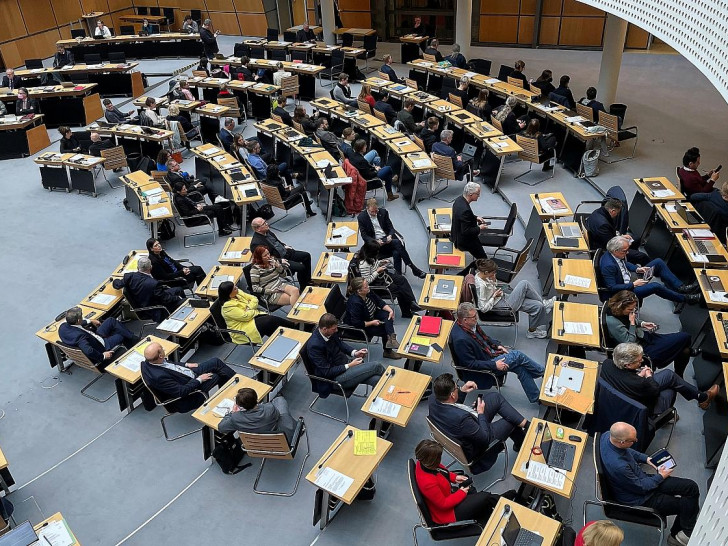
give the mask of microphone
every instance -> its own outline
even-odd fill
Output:
[[[385,373],[385,380],[382,384],[377,394],[372,400],[376,400],[384,387],[388,379],[392,378],[395,374],[396,369],[392,368],[386,375]]]
[[[540,201],[538,192],[534,196],[538,204],[542,214],[547,214],[543,206]]]
[[[493,539],[496,532],[498,532],[501,522],[506,516],[510,517],[511,509],[510,505],[506,504],[503,509],[498,521],[495,526],[488,539],[484,544],[489,545]],[[500,544],[500,542],[497,543]]]
[[[704,266],[702,270],[701,268],[701,275],[705,276],[705,278],[709,286],[711,293],[716,293],[709,275],[707,275],[707,272]]]
[[[556,386],[556,372],[559,365],[561,361],[561,356],[555,356],[553,362],[554,367],[552,375],[551,382],[550,393],[555,397],[558,392]]]
[[[561,313],[562,326],[563,327],[558,330],[558,335],[562,337],[565,333],[565,328],[564,307],[564,303],[560,301],[559,305],[559,309]]]
[[[562,269],[563,261],[560,257],[557,262],[558,266],[558,274],[559,284],[560,288],[565,286],[564,280],[563,282],[561,273]]]
[[[424,302],[424,303],[428,303],[430,298],[429,297],[430,290],[433,282],[434,282],[435,278],[434,274],[430,274],[428,281],[427,289],[423,292],[425,293]]]
[[[342,444],[350,439],[354,436],[354,431],[350,429],[345,437],[340,441],[323,461],[317,467],[320,472],[324,465],[338,449]]]
[[[529,467],[530,463],[533,453],[533,449],[536,445],[536,442],[538,438],[538,436],[542,431],[545,425],[541,422],[539,422],[537,426],[536,432],[532,446],[528,458],[526,462],[525,467],[527,470]]]

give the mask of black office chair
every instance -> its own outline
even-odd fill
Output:
[[[148,15],[149,13],[149,8],[147,7],[141,7],[141,6],[136,8],[137,10],[137,14],[140,15]]]
[[[71,29],[71,38],[75,39],[78,38],[85,38],[86,34],[85,30],[81,29]]]
[[[506,82],[508,77],[513,72],[514,68],[508,65],[500,65],[499,73],[498,74],[497,78],[502,81]]]
[[[124,52],[109,52],[108,55],[109,63],[122,64],[126,63],[126,59],[125,54]]]
[[[279,29],[267,28],[266,37],[267,41],[278,41],[279,37]]]
[[[160,16],[161,14],[161,9],[158,7],[150,7],[149,10],[149,15],[154,16]]]
[[[348,342],[364,344],[368,351],[370,342],[372,338],[367,334],[365,330],[348,325],[345,321],[346,315],[346,299],[342,293],[339,284],[332,287],[324,303],[324,306],[327,312],[333,314],[339,322],[338,327],[338,332],[341,339]]]
[[[300,61],[303,63],[307,63],[308,59],[308,52],[306,51],[300,51],[295,50],[291,51],[291,61]]]
[[[365,49],[364,57],[365,61],[365,71],[377,70],[373,67],[370,69],[368,65],[368,59],[376,57],[376,51],[378,39],[378,36],[375,34],[368,36],[364,36],[363,41],[363,49]]]
[[[161,424],[166,441],[173,441],[196,433],[201,431],[204,427],[199,427],[170,438],[166,425],[165,420],[175,414],[180,413],[174,408],[174,404],[184,398],[193,397],[198,398],[201,406],[207,399],[207,395],[200,390],[196,390],[186,396],[169,399],[166,394],[158,392],[149,387],[149,386],[141,373],[142,382],[153,398],[155,406],[165,408],[165,414],[161,419]]]
[[[488,220],[492,220],[498,222],[503,222],[502,227],[494,227],[491,223],[491,227],[481,231],[478,238],[482,246],[487,247],[503,247],[507,245],[510,237],[513,233],[513,229],[518,215],[517,208],[517,204],[513,203],[510,208],[508,215],[506,217],[492,216],[488,216],[482,217]]]
[[[353,47],[353,35],[350,33],[344,33],[342,36],[342,46],[345,47]]]
[[[259,47],[251,47],[250,50],[250,54],[251,58],[256,59],[265,59],[265,50],[263,47],[257,46]]]
[[[642,245],[645,245],[649,237],[650,232],[656,219],[656,212],[653,206],[641,193],[636,192],[633,198],[628,211],[629,217],[629,230],[632,234],[634,238],[641,241]]]
[[[135,34],[135,30],[133,25],[120,25],[119,31],[120,35],[133,35]]]
[[[229,328],[222,314],[222,304],[217,297],[210,307],[210,314],[213,320],[208,325],[224,344],[230,344],[232,346],[222,359],[227,362],[230,357],[235,350],[240,347],[249,347],[251,358],[257,349],[257,345],[253,344],[247,334],[243,331]],[[250,359],[241,358],[237,358],[233,360],[230,360],[229,364],[234,366],[253,370],[252,366],[246,364]],[[235,334],[242,337],[246,340],[245,343],[237,343],[233,341],[230,334]]]
[[[492,62],[490,60],[482,59],[470,59],[467,64],[468,69],[479,74],[484,75],[489,75],[491,67]]]
[[[268,52],[268,56],[270,60],[282,61],[286,61],[286,49],[269,49]]]
[[[269,314],[274,312],[277,310],[282,308],[282,306],[269,303],[263,294],[255,291],[253,288],[251,277],[252,262],[243,267],[243,273],[249,293],[255,295],[259,301],[259,305],[265,308]],[[287,267],[285,271],[286,283],[298,286],[298,284],[295,280],[291,271]]]
[[[296,38],[296,32],[290,31],[284,31],[283,36],[283,41],[288,42],[294,43],[297,41]]]
[[[160,25],[158,24],[150,24],[150,33],[153,34],[159,34],[160,32]]]
[[[500,247],[493,253],[492,260],[496,263],[497,267],[496,277],[499,282],[510,283],[520,271],[526,263],[528,259],[528,254],[533,243],[533,239],[529,238],[521,249],[516,249],[505,247]]]
[[[26,59],[25,62],[24,60],[26,69],[42,69],[43,67],[43,63],[42,59]]]
[[[233,55],[236,57],[241,57],[246,56],[250,57],[250,46],[246,44],[242,43],[234,43]]]
[[[330,85],[333,87],[336,83],[339,74],[344,71],[345,56],[345,52],[339,49],[331,51],[331,64],[327,71],[323,71],[319,74],[322,75],[326,73],[326,75],[330,80]]]
[[[163,14],[165,18],[168,29],[175,23],[175,10],[174,8],[164,7],[166,8],[162,8]]]
[[[519,312],[506,305],[504,300],[504,306],[492,309],[487,312],[482,312],[478,310],[479,321],[485,326],[500,327],[507,327],[512,326],[514,338],[511,346],[515,348],[517,344],[518,332]],[[474,286],[470,285],[464,285],[463,289],[470,289],[471,298],[477,309],[478,303],[477,292]]]
[[[101,55],[97,53],[92,53],[90,54],[85,54],[84,57],[84,63],[88,65],[100,64],[102,62]]]

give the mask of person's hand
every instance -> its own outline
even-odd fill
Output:
[[[201,381],[199,382],[204,382],[209,380],[213,378],[213,374],[211,373],[205,373],[200,375],[196,378]]]
[[[196,363],[189,362],[184,365],[188,368],[193,369],[198,367],[198,364]]]
[[[384,243],[384,241],[382,240],[378,240],[376,241],[378,245],[382,246]]]
[[[286,266],[289,266],[289,261],[286,259],[282,259],[281,261],[281,265],[282,264]]]
[[[646,272],[646,268],[644,267],[638,267],[637,269],[636,267],[636,272],[640,274],[644,274]]]
[[[634,310],[630,312],[628,316],[630,324],[633,325],[637,324],[636,323],[636,310]]]
[[[646,329],[649,330],[654,330],[657,326],[657,324],[652,322],[644,322],[644,320],[641,324],[641,327]]]
[[[485,402],[483,398],[479,398],[478,397],[476,410],[478,414],[483,414],[485,410]]]
[[[216,38],[218,35],[219,37],[220,31],[220,30],[216,30],[215,33]]]
[[[503,360],[501,359],[497,361],[496,362],[496,368],[500,371],[508,371],[509,368],[507,363]]]
[[[354,356],[361,359],[362,358],[367,355],[368,352],[367,349],[360,349],[354,353]]]
[[[463,392],[468,393],[476,389],[477,389],[477,384],[473,381],[467,381],[464,385],[459,388]]]
[[[107,351],[103,352],[103,357],[106,361],[107,360],[111,359],[114,353],[113,351]]]
[[[349,365],[350,367],[354,367],[361,364],[363,361],[363,359],[361,358],[356,358],[350,362]]]
[[[462,156],[460,155],[458,155],[457,158],[458,161],[462,161]]]
[[[183,267],[182,271],[184,275],[189,275],[190,273],[190,269],[187,267]]]
[[[389,312],[388,313],[388,319],[390,320],[394,320],[394,315],[395,315],[394,311],[390,308]]]
[[[93,319],[92,318],[89,322],[94,326],[98,328],[101,324],[99,320]]]
[[[288,245],[284,245],[284,249],[285,248],[289,250],[293,250],[293,247],[292,247]]]
[[[389,243],[392,241],[392,236],[390,235],[389,234],[386,238],[386,242]]]
[[[480,231],[488,229],[488,225],[484,223],[480,223],[478,226]]]
[[[502,354],[506,354],[510,351],[507,348],[501,345],[500,344],[497,348]]]
[[[650,457],[648,457],[647,460],[647,464],[648,464],[653,468],[656,470],[658,470],[658,468],[652,461]]]
[[[455,479],[456,483],[461,483],[467,480],[468,478],[468,476],[464,475],[456,475]]]
[[[717,181],[719,179],[720,175],[720,173],[719,172],[711,171],[710,175],[710,179],[713,181]]]
[[[635,287],[639,287],[648,284],[649,281],[645,280],[647,279],[638,279],[633,282]]]
[[[460,487],[461,490],[466,492],[467,493],[469,492],[470,486]]]
[[[202,204],[198,204],[197,206],[196,204],[196,207],[198,211],[202,211],[204,207],[203,206]]]
[[[375,171],[378,172],[380,172],[378,171],[382,168],[378,166],[374,166]]]
[[[501,297],[503,295],[503,291],[501,289],[497,289],[494,293],[494,296],[497,297]]]
[[[379,266],[376,271],[379,273],[384,273],[382,272],[386,271],[386,266]]]
[[[670,476],[673,472],[674,471],[674,467],[673,467],[669,469],[667,468],[663,465],[664,466],[661,466],[657,469],[659,474],[661,475],[663,479],[665,479]]]
[[[633,236],[629,234],[624,234],[626,235],[622,235],[622,237],[630,241],[630,242],[634,241]]]

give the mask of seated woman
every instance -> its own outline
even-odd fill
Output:
[[[698,351],[691,351],[691,335],[685,332],[667,333],[661,334],[655,333],[658,327],[655,323],[643,321],[638,318],[638,297],[632,292],[625,289],[614,294],[607,302],[608,311],[606,319],[607,333],[615,344],[630,342],[637,343],[643,347],[644,352],[651,360],[655,368],[659,369],[667,367],[673,361],[676,375],[682,377],[691,356],[697,355]]]
[[[353,151],[353,144],[359,137],[350,126],[343,129],[341,138],[339,141],[344,157],[349,158]],[[369,164],[376,166],[381,166],[381,158],[376,149],[372,149],[364,154],[364,157]]]
[[[552,157],[557,143],[556,137],[551,134],[544,134],[540,132],[540,123],[539,119],[535,118],[529,121],[527,127],[521,134],[528,138],[536,139],[538,143],[539,155],[540,160],[546,157]],[[543,170],[545,171],[553,169],[553,165],[550,164],[550,161],[546,161],[543,165]]]
[[[302,185],[294,183],[289,175],[285,177],[281,176],[278,165],[272,164],[267,166],[266,176],[266,180],[261,183],[277,187],[284,201],[291,199],[297,203],[302,199],[305,205],[307,217],[312,217],[318,215],[312,208],[312,201],[305,189]]]
[[[145,101],[145,106],[140,116],[140,125],[151,125],[157,127],[161,127],[163,123],[157,111],[157,107],[156,100],[152,97],[147,97]],[[142,119],[146,117],[146,120]]]
[[[357,98],[358,100],[363,101],[369,104],[370,108],[374,108],[376,101],[371,92],[371,87],[367,84],[362,84],[360,93]]]
[[[184,266],[179,262],[170,257],[163,248],[159,240],[151,238],[146,241],[146,247],[149,252],[149,257],[152,264],[151,277],[164,282],[179,279],[185,283],[191,289],[195,284],[199,286],[206,276],[205,271],[199,266],[194,265]]]
[[[268,314],[258,308],[258,298],[239,290],[231,281],[225,281],[218,287],[218,297],[222,305],[221,312],[228,329],[243,331],[253,344],[262,344],[262,337],[271,335],[280,327],[294,327],[293,323],[281,317]],[[242,334],[230,333],[232,341],[238,344],[245,344],[249,341]]]
[[[452,483],[457,486],[469,478],[464,475],[460,475],[450,472],[441,462],[443,450],[441,446],[433,440],[426,439],[419,442],[415,449],[415,456],[417,460],[415,471],[415,478],[417,486],[423,497],[434,523],[442,525],[467,520],[476,520],[482,525],[486,524],[496,505],[499,497],[484,491],[476,492],[472,486],[460,486],[453,492]]]
[[[493,110],[492,114],[492,118],[498,120],[502,125],[504,135],[514,135],[523,130],[526,126],[526,119],[517,117],[514,111],[519,101],[513,96],[509,96],[507,99],[505,104],[500,106]]]
[[[389,259],[379,260],[380,246],[376,241],[371,241],[364,244],[358,254],[357,264],[362,278],[372,285],[387,286],[399,304],[403,318],[411,318],[414,313],[421,310],[417,303],[411,286],[405,276],[396,272]]]
[[[194,101],[198,100],[193,93],[189,87],[189,82],[186,80],[180,80],[178,87],[173,90],[173,94],[175,99]]]
[[[60,141],[60,153],[71,153],[73,152],[84,153],[88,150],[83,149],[81,144],[68,126],[62,126],[58,128],[58,132],[62,135],[62,139]]]
[[[305,135],[312,137],[316,133],[315,119],[306,113],[305,107],[301,106],[296,106],[294,110],[293,121],[302,125]]]
[[[483,119],[489,122],[490,121],[493,108],[489,103],[488,100],[489,93],[487,89],[481,89],[477,97],[468,103],[468,110],[474,113]]]
[[[353,327],[363,329],[369,337],[379,336],[382,340],[384,350],[383,357],[396,359],[401,358],[393,350],[400,346],[394,328],[394,311],[376,294],[371,292],[367,281],[360,277],[352,278],[349,284],[349,297],[346,304],[346,323]]]
[[[624,538],[624,533],[619,527],[609,520],[600,520],[587,523],[577,534],[574,546],[620,546]]]
[[[466,76],[462,76],[459,81],[458,87],[450,91],[448,93],[460,98],[462,103],[462,108],[467,108],[469,98],[468,96],[469,78]],[[445,95],[444,99],[446,100],[449,98]]]
[[[551,70],[543,70],[542,74],[534,81],[531,82],[531,85],[541,90],[541,97],[545,98],[548,97],[551,92],[555,91],[555,87],[552,83],[553,79]]]
[[[529,315],[529,326],[526,336],[530,339],[535,338],[542,339],[548,336],[547,327],[550,321],[549,316],[553,309],[555,297],[547,300],[542,299],[540,292],[533,287],[528,281],[522,280],[513,288],[506,284],[498,286],[496,278],[497,265],[492,259],[478,259],[476,263],[475,286],[477,297],[477,306],[479,311],[484,313],[499,308],[510,308],[515,312],[523,311]]]
[[[170,158],[170,155],[167,149],[162,148],[159,152],[156,159],[156,170],[162,172],[166,172],[168,169],[166,165]]]
[[[181,114],[179,106],[175,104],[171,104],[168,108],[167,121],[175,121],[181,124],[182,128],[188,139],[195,138],[198,134],[198,130],[192,123],[189,118]]]
[[[262,297],[270,304],[282,306],[295,304],[300,295],[299,289],[285,279],[286,270],[282,263],[271,255],[268,247],[263,244],[255,248],[252,258],[252,266],[250,272],[252,292]]]

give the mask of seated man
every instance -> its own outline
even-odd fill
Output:
[[[314,31],[310,29],[309,23],[306,20],[303,24],[302,29],[297,31],[296,36],[296,42],[301,43],[311,42],[312,43],[316,41],[316,37]]]
[[[453,136],[453,130],[446,129],[440,133],[440,142],[435,142],[432,146],[432,153],[442,156],[450,157],[453,163],[453,167],[457,180],[462,180],[470,168],[472,159],[463,162],[462,157],[450,146]],[[478,176],[481,172],[478,170],[472,170],[472,176]]]
[[[365,362],[364,358],[367,353],[367,349],[356,350],[341,340],[338,334],[338,320],[332,313],[325,313],[319,320],[318,325],[306,344],[307,354],[313,364],[315,375],[338,382],[346,390],[355,388],[361,384],[376,385],[385,371],[381,363],[377,362]]]
[[[698,203],[703,201],[707,201],[713,204],[715,208],[717,216],[721,218],[725,221],[728,221],[728,184],[724,183],[720,189],[715,189],[706,193],[695,193],[691,195],[689,199],[691,203]]]
[[[39,104],[37,100],[29,97],[28,90],[24,87],[19,87],[15,108],[16,115],[21,116],[29,114],[39,114],[40,112]]]
[[[283,123],[290,127],[293,127],[293,121],[291,116],[285,108],[287,101],[287,97],[281,95],[278,99],[278,104],[276,108],[271,113],[280,117]]]
[[[339,76],[339,81],[331,92],[332,98],[349,106],[356,108],[358,107],[358,101],[356,97],[352,97],[351,89],[348,82],[349,78],[348,73],[342,72]]]
[[[459,305],[457,311],[457,321],[451,332],[451,339],[461,366],[476,370],[488,370],[498,375],[503,375],[509,371],[516,374],[528,399],[532,403],[538,403],[540,390],[533,379],[544,376],[544,366],[538,363],[519,351],[506,349],[499,341],[489,338],[478,324],[478,314],[476,308],[472,303],[464,302]]]
[[[138,338],[122,324],[113,317],[106,318],[102,323],[96,320],[85,321],[80,307],[73,307],[66,312],[66,323],[60,325],[58,331],[61,341],[68,346],[79,348],[89,359],[92,363],[105,365],[113,359],[115,355],[113,349],[122,343],[128,350],[138,342]]]
[[[97,157],[101,157],[101,151],[109,149],[113,147],[113,142],[109,139],[102,139],[99,133],[93,132],[90,135],[91,143],[89,147],[89,154]]]
[[[181,296],[183,289],[178,287],[174,288],[167,287],[152,277],[151,273],[152,267],[151,260],[145,256],[138,258],[137,272],[128,272],[120,279],[113,279],[112,286],[117,289],[126,288],[133,301],[129,303],[135,308],[155,306],[163,306],[171,313],[180,306],[183,301]],[[161,310],[153,310],[150,317],[157,322],[161,322],[167,315]]]
[[[433,38],[430,42],[428,47],[425,49],[424,54],[431,55],[435,57],[436,62],[442,62],[443,58],[442,54],[438,51],[438,47],[439,43],[438,40]]]
[[[460,45],[456,43],[452,47],[452,51],[451,55],[446,58],[451,64],[453,66],[458,68],[465,69],[467,64],[466,58],[462,55]]]
[[[412,114],[416,102],[412,98],[407,98],[404,102],[402,110],[397,113],[397,118],[404,126],[407,132],[414,134],[423,129],[425,122],[423,121],[416,123]]]
[[[698,170],[701,158],[699,149],[696,147],[692,147],[685,152],[682,161],[683,166],[678,168],[677,172],[681,185],[681,191],[689,198],[696,193],[710,193],[713,189],[714,185],[719,179],[720,173],[713,170],[709,171],[707,174],[701,175]]]
[[[685,400],[696,400],[701,409],[706,410],[719,391],[718,385],[713,385],[708,391],[702,392],[679,376],[671,369],[664,369],[654,373],[649,367],[643,365],[643,347],[636,343],[627,342],[618,344],[615,348],[612,359],[605,360],[602,364],[600,375],[612,386],[630,398],[646,406],[652,415],[660,415],[674,405],[678,392]]]
[[[599,118],[599,112],[602,111],[608,114],[602,102],[596,100],[597,93],[597,89],[593,87],[589,87],[586,91],[586,97],[580,99],[579,103],[592,109],[593,113],[593,118],[594,122],[597,122]]]
[[[114,106],[110,99],[106,98],[102,100],[105,110],[104,115],[107,122],[115,124],[126,123],[138,123],[138,120],[131,120],[134,116],[134,110],[124,113]]]
[[[610,482],[615,502],[631,506],[643,506],[653,508],[662,516],[677,515],[673,523],[667,542],[668,546],[687,546],[700,510],[700,494],[698,486],[694,481],[682,478],[672,477],[673,469],[668,469],[663,466],[657,468],[648,456],[631,448],[637,440],[636,429],[627,423],[617,422],[612,425],[609,432],[601,435],[599,448],[604,470]],[[642,464],[648,464],[658,472],[655,474],[648,474],[641,468]]]
[[[265,180],[267,176],[268,162],[264,159],[271,157],[261,152],[261,146],[259,141],[255,140],[250,140],[246,142],[246,148],[248,152],[247,160],[250,166],[255,171],[253,173],[258,180]],[[279,171],[282,176],[292,184],[293,175],[289,171],[287,162],[281,162],[278,166]]]
[[[14,68],[7,68],[5,74],[2,79],[1,87],[8,87],[11,91],[21,87],[21,80],[20,76],[15,75]]]
[[[635,241],[631,235],[618,233],[616,224],[617,218],[622,210],[623,204],[621,200],[613,198],[607,198],[602,206],[594,211],[586,218],[585,223],[589,237],[589,245],[591,250],[602,249],[606,248],[608,241],[618,235],[621,235],[630,241],[630,248],[627,255],[627,261],[638,264],[645,264],[651,261],[651,258],[645,253],[639,250],[639,241]]]
[[[232,411],[223,418],[218,427],[219,432],[230,433],[238,431],[254,433],[276,433],[283,432],[290,445],[296,426],[296,422],[291,415],[286,401],[282,396],[278,396],[270,402],[258,403],[258,395],[254,389],[245,387],[238,390]]]
[[[204,199],[200,201],[194,201],[188,195],[187,185],[184,182],[180,181],[174,185],[174,204],[181,217],[185,218],[184,222],[186,226],[192,227],[193,226],[202,225],[206,223],[203,218],[189,218],[205,214],[209,219],[217,218],[218,234],[221,236],[226,236],[232,233],[231,225],[233,221],[231,208],[224,205],[230,205],[230,203],[217,203],[209,205],[204,202]]]
[[[398,180],[398,176],[393,174],[393,169],[389,166],[381,167],[370,164],[364,156],[367,152],[367,144],[365,139],[359,139],[354,142],[353,149],[349,160],[352,165],[364,179],[368,181],[378,177],[383,181],[387,194],[387,200],[392,201],[400,198],[399,194],[393,194],[392,183]]]
[[[176,363],[168,361],[163,348],[159,343],[152,342],[144,350],[144,360],[141,365],[142,376],[147,386],[154,391],[163,404],[166,400],[180,399],[170,405],[168,409],[180,413],[187,413],[199,407],[206,400],[199,392],[207,394],[215,386],[221,387],[235,375],[234,371],[221,360],[217,358],[212,358],[200,363]]]
[[[576,103],[574,98],[572,92],[569,87],[570,77],[567,75],[563,75],[560,79],[559,85],[551,94],[563,100],[564,105],[573,110],[576,108]]]
[[[269,225],[263,218],[258,217],[251,220],[251,226],[255,233],[254,234],[251,241],[251,251],[254,252],[257,247],[262,245],[267,246],[272,256],[279,260],[291,270],[291,272],[296,274],[299,282],[301,291],[310,284],[311,276],[311,255],[307,252],[296,250],[280,241],[276,235],[271,231]]]
[[[402,262],[411,269],[413,274],[419,278],[425,278],[426,273],[414,265],[406,249],[398,237],[391,221],[387,210],[379,208],[376,198],[372,197],[367,200],[365,210],[358,215],[357,219],[361,236],[365,243],[372,241],[376,242],[380,247],[380,255],[392,255],[394,268],[397,273],[402,274]]]
[[[315,123],[316,128],[315,133],[325,150],[329,152],[335,159],[339,159],[340,155],[337,146],[338,140],[335,134],[329,130],[329,124],[328,119],[324,117],[320,117]]]
[[[281,88],[283,78],[287,78],[292,76],[291,72],[286,71],[282,62],[278,62],[276,66],[277,70],[273,74],[273,84]]]
[[[388,101],[389,99],[389,95],[386,91],[382,91],[381,96],[379,100],[375,102],[374,110],[384,113],[387,123],[391,125],[394,121],[397,116],[397,113]]]
[[[398,78],[396,73],[392,67],[393,60],[391,54],[385,54],[382,59],[384,63],[380,69],[380,72],[387,75],[389,80],[394,83],[403,84],[404,82]]]
[[[697,304],[700,300],[700,294],[692,293],[700,290],[697,282],[687,285],[681,282],[670,270],[662,259],[655,259],[640,267],[635,266],[626,259],[630,246],[630,241],[622,236],[618,236],[609,240],[606,247],[607,252],[602,255],[599,266],[604,283],[610,297],[620,290],[628,290],[634,292],[640,300],[656,293],[659,297],[678,303]],[[651,272],[653,276],[661,279],[665,284],[660,283],[643,278],[631,280],[631,273],[646,274]]]
[[[474,182],[467,182],[464,187],[463,194],[454,200],[451,215],[452,221],[450,238],[456,248],[470,253],[474,259],[488,258],[479,239],[480,233],[488,228],[488,222],[473,213],[470,204],[478,200],[481,193],[481,186]]]
[[[228,201],[217,194],[207,180],[197,179],[192,175],[182,170],[179,164],[174,159],[170,159],[166,162],[167,172],[166,177],[172,189],[179,183],[183,183],[187,188],[188,192],[197,192],[203,196],[207,195],[214,204],[220,201]]]
[[[232,153],[232,148],[234,140],[234,136],[233,131],[235,127],[235,119],[227,117],[225,118],[223,127],[219,130],[219,137],[226,152]]]
[[[439,120],[436,116],[432,116],[427,119],[426,126],[422,130],[419,135],[425,146],[425,150],[428,154],[432,152],[432,147],[438,140]]]
[[[469,461],[475,461],[471,467],[476,474],[487,471],[495,462],[497,453],[483,457],[493,440],[504,440],[510,436],[514,451],[520,451],[529,423],[517,410],[513,408],[499,392],[485,392],[474,409],[462,403],[468,393],[478,389],[476,382],[468,381],[459,389],[451,374],[443,374],[434,379],[432,388],[434,396],[430,397],[429,406],[429,418],[445,434],[460,444]],[[503,418],[493,422],[496,414]]]

